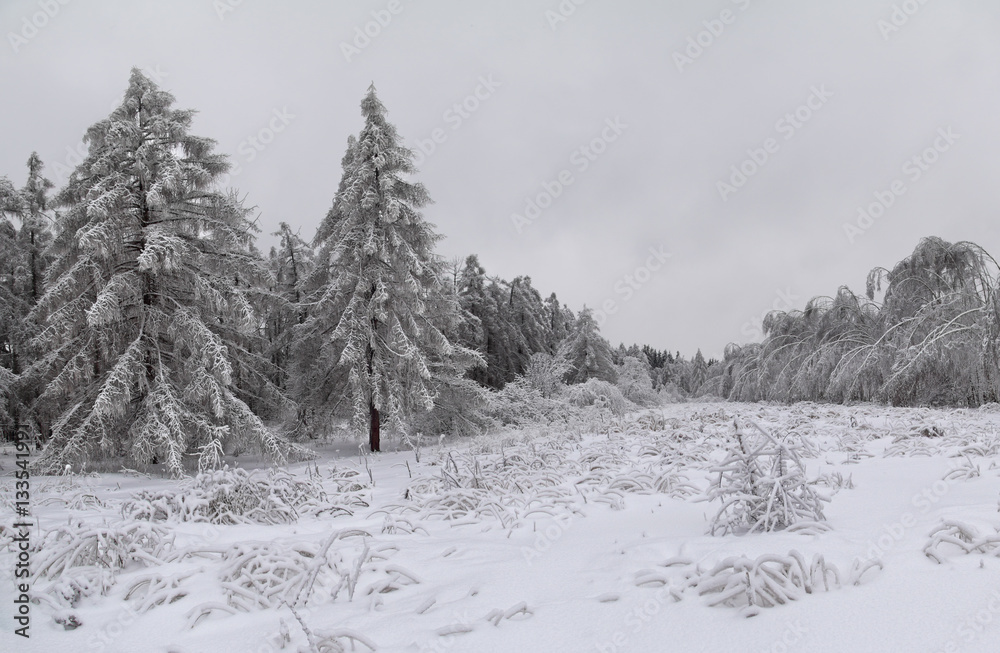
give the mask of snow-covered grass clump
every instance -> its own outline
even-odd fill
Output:
[[[722,504],[710,527],[712,534],[768,532],[787,528],[805,523],[826,521],[821,505],[825,499],[810,484],[805,477],[804,466],[799,454],[800,446],[771,434],[751,420],[747,428],[736,422],[734,439],[727,456],[718,466],[711,469],[716,475],[705,496],[706,500],[719,500]]]

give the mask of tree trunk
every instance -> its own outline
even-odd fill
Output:
[[[380,417],[378,409],[374,405],[374,403],[370,401],[370,431],[369,438],[370,448],[372,452],[380,452]]]

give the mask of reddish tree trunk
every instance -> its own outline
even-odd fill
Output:
[[[370,432],[369,436],[370,442],[370,448],[372,452],[376,452],[380,451],[380,418],[378,409],[375,407],[373,402],[370,402]]]

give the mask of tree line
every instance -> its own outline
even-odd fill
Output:
[[[973,407],[1000,400],[1000,275],[996,261],[981,247],[971,242],[950,243],[936,237],[922,238],[913,253],[891,268],[876,268],[868,274],[865,294],[861,296],[842,286],[833,297],[813,297],[802,310],[770,312],[764,321],[764,341],[743,346],[730,345],[726,350],[719,380],[719,393],[730,399],[747,401],[770,400],[778,401],[877,402],[899,406],[940,405]]]
[[[27,181],[19,188],[0,176],[0,425],[6,438],[27,429],[44,447],[37,466],[55,472],[82,460],[107,457],[159,463],[177,475],[192,458],[202,468],[215,467],[233,448],[252,448],[280,461],[300,453],[296,440],[322,432],[334,419],[347,418],[355,432],[367,431],[369,449],[378,451],[384,426],[405,433],[471,432],[491,426],[490,408],[505,391],[508,404],[561,397],[568,401],[648,405],[702,394],[747,401],[872,401],[903,405],[979,405],[1000,399],[998,266],[995,260],[974,243],[923,239],[911,255],[890,269],[872,270],[864,297],[842,287],[834,297],[813,298],[802,311],[774,311],[765,318],[763,342],[728,346],[722,362],[635,345],[611,347],[588,308],[573,312],[553,294],[543,297],[527,275],[509,281],[488,274],[476,256],[448,262],[434,251],[441,237],[421,213],[431,196],[415,179],[414,163],[372,86],[360,104],[365,125],[346,144],[340,180],[330,209],[309,241],[283,222],[267,255],[256,249],[257,226],[235,190],[221,187],[230,163],[211,139],[190,134],[193,111],[174,108],[174,97],[134,69],[121,105],[86,132],[87,155],[56,191],[36,153],[29,156]]]
[[[266,255],[256,248],[257,226],[235,190],[221,187],[230,163],[211,140],[189,133],[194,111],[174,108],[174,97],[134,69],[121,105],[86,131],[87,154],[60,190],[44,177],[41,158],[32,153],[23,188],[0,176],[0,427],[6,438],[27,429],[44,445],[38,467],[55,472],[82,460],[110,457],[157,463],[180,475],[186,458],[196,458],[201,468],[215,467],[232,447],[250,447],[280,461],[296,454],[295,440],[322,429],[334,417],[349,417],[354,428],[367,430],[370,449],[377,451],[385,424],[400,430],[487,427],[481,412],[492,394],[517,380],[555,377],[557,384],[616,383],[622,369],[629,383],[652,388],[671,385],[684,394],[703,384],[710,366],[699,353],[692,361],[647,347],[611,348],[588,309],[575,313],[551,294],[544,299],[526,275],[508,281],[488,275],[476,256],[449,263],[434,252],[440,236],[420,212],[431,199],[422,184],[414,181],[413,153],[404,146],[372,86],[361,103],[364,127],[347,142],[333,205],[309,241],[285,222],[276,231],[277,243]]]

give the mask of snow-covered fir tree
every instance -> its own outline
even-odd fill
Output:
[[[569,334],[571,328],[575,321],[575,315],[567,306],[561,305],[554,291],[545,301],[546,318],[548,323],[548,348],[551,353],[556,353],[561,343]]]
[[[573,367],[567,374],[567,382],[571,384],[582,383],[594,377],[614,384],[617,378],[612,349],[606,339],[601,336],[598,325],[590,309],[585,307],[579,313],[570,333],[560,346],[559,356]]]
[[[246,403],[236,380],[259,382],[259,361],[245,346],[259,336],[259,317],[251,306],[267,271],[252,247],[253,228],[240,201],[213,188],[229,166],[224,156],[213,153],[214,141],[188,134],[194,111],[173,109],[173,97],[134,68],[123,101],[108,117],[90,127],[85,136],[89,151],[56,199],[66,210],[60,215],[48,288],[31,314],[43,327],[35,342],[46,352],[26,374],[47,385],[35,405],[52,419],[52,431],[38,465],[50,470],[93,456],[123,456],[138,462],[162,461],[173,474],[183,474],[185,454],[197,453],[200,468],[218,464],[225,444],[251,446],[281,460],[290,451],[287,443],[267,429]]]
[[[338,412],[349,393],[346,367],[334,364],[317,365],[317,360],[338,361],[341,343],[334,342],[330,336],[346,306],[344,296],[329,292],[331,284],[335,282],[338,240],[334,236],[335,227],[341,224],[340,206],[336,199],[347,191],[347,183],[353,164],[357,141],[356,136],[350,135],[341,163],[342,173],[333,204],[318,228],[309,246],[313,256],[308,273],[298,278],[297,287],[300,300],[304,305],[303,323],[293,327],[291,338],[291,352],[290,393],[299,404],[299,412],[296,427],[298,432],[315,435],[321,424],[330,422],[329,418]]]
[[[394,126],[387,121],[385,108],[371,86],[361,104],[365,124],[356,140],[350,142],[343,161],[344,173],[334,205],[319,228],[315,242],[320,253],[316,265],[326,265],[326,283],[311,297],[311,312],[300,331],[302,339],[319,343],[312,361],[314,369],[346,368],[356,428],[368,426],[370,450],[379,451],[382,419],[403,428],[408,418],[433,408],[443,378],[459,376],[479,359],[475,352],[450,341],[445,332],[457,313],[455,305],[442,299],[443,262],[433,251],[439,237],[418,210],[430,201],[424,185],[407,180],[414,171],[412,152],[403,146]]]
[[[37,153],[32,153],[27,162],[28,176],[26,183],[20,190],[15,190],[7,179],[0,180],[0,279],[0,367],[7,372],[0,371],[0,427],[7,436],[20,429],[29,418],[28,403],[38,391],[18,375],[30,364],[31,356],[28,345],[31,335],[31,325],[25,318],[42,293],[44,286],[44,275],[49,258],[45,250],[52,238],[48,212],[48,194],[53,185],[42,173],[43,164]]]
[[[461,343],[478,351],[483,357],[483,364],[474,367],[469,374],[472,379],[487,387],[502,388],[508,377],[508,371],[512,366],[510,349],[507,332],[502,322],[500,306],[494,289],[476,255],[469,255],[466,260],[459,274],[458,285],[458,295],[463,311],[473,316],[474,320],[467,320]]]
[[[0,176],[0,424],[6,440],[12,433],[14,422],[12,406],[14,383],[17,377],[18,360],[17,351],[17,333],[23,314],[23,304],[16,291],[19,258],[17,244],[17,231],[10,216],[20,212],[21,206],[20,199],[9,179]]]
[[[272,234],[279,237],[279,244],[271,249],[267,260],[273,286],[265,301],[267,352],[274,375],[272,379],[279,388],[286,391],[292,383],[289,375],[292,371],[292,341],[294,325],[303,323],[306,315],[302,299],[304,283],[309,276],[313,266],[313,250],[286,222],[280,222],[278,231]]]
[[[49,210],[49,191],[54,187],[53,183],[42,174],[44,165],[37,153],[33,152],[27,161],[28,177],[25,185],[21,190],[21,210],[19,216],[21,223],[17,239],[24,267],[23,289],[22,293],[33,306],[39,300],[44,288],[44,275],[49,262],[49,257],[46,250],[52,239]]]

